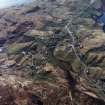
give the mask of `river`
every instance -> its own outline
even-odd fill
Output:
[[[24,4],[34,1],[32,0],[0,0],[0,8],[6,8],[12,6]]]

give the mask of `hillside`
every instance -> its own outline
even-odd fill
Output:
[[[0,11],[0,105],[105,105],[105,53],[105,34],[101,28],[101,26],[94,26],[94,20],[90,18],[90,13],[93,12],[90,5],[88,0],[38,0],[26,5],[14,6],[10,8],[2,9]]]

